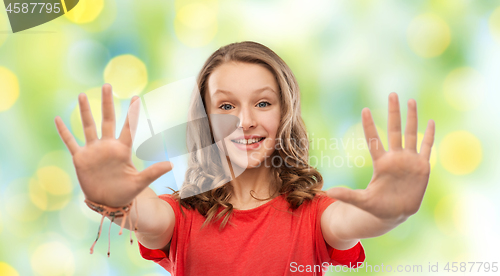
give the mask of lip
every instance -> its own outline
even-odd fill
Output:
[[[230,140],[234,140],[243,139],[260,138],[258,137],[265,138],[260,141],[256,143],[248,145],[245,145],[241,144],[231,141],[231,142],[234,146],[240,150],[245,151],[252,150],[260,147],[262,144],[266,139],[266,137],[255,135],[245,135],[244,138],[235,138]],[[244,136],[239,136],[242,137]]]
[[[229,139],[231,140],[246,139],[258,138],[263,137],[265,138],[265,136],[255,135],[243,135],[245,136],[240,136]]]

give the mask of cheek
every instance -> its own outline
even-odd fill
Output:
[[[266,118],[262,121],[262,125],[266,131],[268,136],[264,145],[265,149],[270,152],[274,151],[276,146],[277,140],[277,132],[279,127],[280,121],[280,114],[281,113],[277,112],[271,116],[266,116]]]
[[[276,137],[280,122],[280,116],[279,109],[276,113],[276,111],[269,114],[265,114],[262,119],[261,121],[264,128],[269,136],[269,137],[276,138]]]

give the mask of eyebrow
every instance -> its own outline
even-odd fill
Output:
[[[267,90],[269,90],[277,94],[277,92],[275,90],[268,86],[266,86],[264,87],[256,90],[253,92],[261,93]],[[215,96],[218,93],[229,94],[233,93],[232,92],[220,89],[217,89],[214,93],[213,95]]]

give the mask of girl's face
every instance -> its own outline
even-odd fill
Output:
[[[280,121],[280,99],[278,86],[273,74],[262,65],[237,62],[229,62],[221,65],[214,70],[208,79],[208,90],[205,96],[208,114],[229,114],[238,117],[240,121],[237,129],[224,139],[230,161],[242,168],[255,168],[261,164],[270,166],[271,162],[261,163],[275,151],[276,137]]]

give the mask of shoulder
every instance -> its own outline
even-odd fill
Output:
[[[318,211],[319,212],[321,213],[333,203],[337,200],[334,199],[329,197],[324,193],[317,193],[314,198],[313,201],[315,204]]]
[[[336,200],[327,196],[326,194],[317,194],[314,200],[316,203],[316,207],[315,211],[318,219],[320,220],[322,227],[328,224],[333,213],[335,208],[336,208],[337,204],[335,204]]]
[[[317,194],[315,200],[317,200],[318,210],[318,215],[325,217],[325,216],[329,216],[337,204],[334,204],[337,200],[326,195],[327,194],[321,193],[323,194]]]
[[[180,218],[182,214],[191,211],[181,206],[180,201],[177,199],[171,194],[162,194],[157,196],[159,197],[157,198],[161,199],[164,205],[168,206],[171,211],[175,216],[176,220],[180,219]]]
[[[196,208],[192,207],[185,207],[185,205],[182,205],[179,198],[171,194],[162,194],[157,197],[161,199],[165,204],[170,206],[174,213],[176,217],[176,218],[180,218],[182,216],[186,216],[201,215]]]
[[[171,194],[160,194],[162,195],[158,195],[158,197],[170,206],[176,214],[177,216],[177,211],[180,210],[180,204],[178,200],[174,198]]]
[[[179,204],[179,201],[175,199],[173,195],[171,194],[162,194],[157,196],[159,197],[159,198],[169,203]]]

